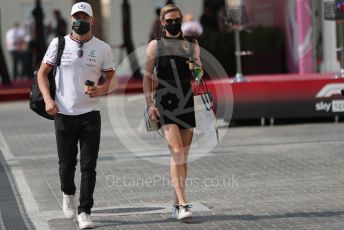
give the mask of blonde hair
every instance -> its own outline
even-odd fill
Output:
[[[165,19],[165,15],[171,12],[179,12],[179,13],[181,17],[182,20],[183,16],[182,13],[180,9],[181,8],[179,8],[174,4],[169,4],[167,5],[161,9],[160,16],[160,20],[162,21]]]

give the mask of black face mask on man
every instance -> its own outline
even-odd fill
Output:
[[[72,29],[75,30],[73,31],[80,35],[83,35],[89,32],[90,30],[90,23],[86,21],[80,20],[74,20],[72,25]]]
[[[180,31],[181,33],[181,24],[179,23],[172,23],[174,24],[169,24],[164,26],[164,27],[168,32],[169,33],[174,36],[178,34]]]

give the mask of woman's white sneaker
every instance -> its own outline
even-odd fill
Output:
[[[74,199],[74,195],[67,195],[63,193],[63,210],[64,214],[67,218],[72,219],[76,216],[76,209]]]
[[[95,225],[92,220],[89,214],[88,214],[84,212],[83,212],[79,214],[78,217],[79,228],[82,229],[94,228],[95,226]]]
[[[172,218],[178,219],[179,211],[179,205],[173,205],[172,210]]]
[[[191,219],[192,217],[192,212],[190,210],[192,206],[190,205],[180,205],[179,208],[178,220],[184,220]]]

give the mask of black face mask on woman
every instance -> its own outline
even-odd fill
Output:
[[[90,30],[90,23],[86,21],[80,20],[74,20],[72,26],[72,28],[77,34],[82,35],[83,35],[89,32]]]
[[[164,26],[164,27],[170,34],[174,36],[178,34],[180,31],[181,33],[181,24],[179,23],[172,23],[174,24],[169,24]]]

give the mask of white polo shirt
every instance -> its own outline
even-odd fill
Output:
[[[78,58],[77,53],[80,48],[77,46],[79,41],[70,35],[66,35],[65,38],[65,46],[61,60],[61,64],[57,71],[55,78],[56,88],[56,93],[55,100],[60,110],[60,114],[71,115],[78,115],[93,111],[100,111],[100,102],[98,98],[90,98],[84,91],[84,85],[86,80],[91,80],[97,84],[103,72],[110,72],[115,71],[112,52],[110,46],[104,42],[93,36],[90,39],[83,41],[83,56]],[[53,66],[55,62],[57,50],[58,39],[54,38],[50,44],[42,62]]]

